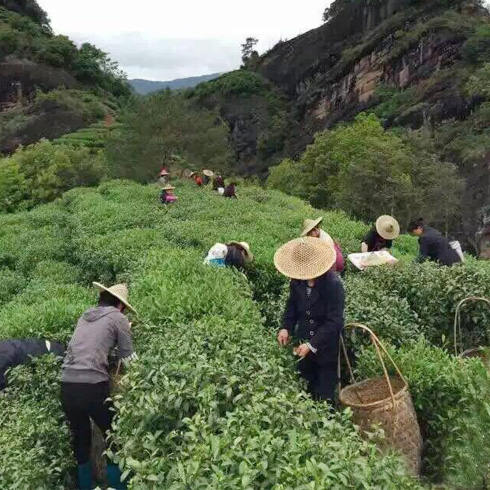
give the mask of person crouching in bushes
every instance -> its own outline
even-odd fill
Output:
[[[214,175],[214,172],[206,169],[202,171],[203,175],[203,183],[206,187],[211,181],[211,179]]]
[[[274,263],[279,272],[291,279],[289,297],[286,304],[282,327],[278,333],[278,341],[281,346],[286,346],[293,337],[301,343],[294,351],[299,358],[298,368],[301,376],[307,381],[308,391],[315,400],[333,403],[336,384],[338,380],[337,373],[337,364],[340,336],[344,326],[344,289],[340,278],[331,270],[336,260],[335,250],[330,243],[311,237],[303,237],[288,242],[279,249],[274,256]]]
[[[203,185],[203,180],[201,176],[197,173],[192,171],[189,177],[192,178],[198,187],[202,187]]]
[[[423,218],[411,222],[408,227],[408,232],[412,235],[419,237],[419,255],[416,261],[421,262],[428,260],[433,261],[441,265],[450,266],[462,262],[461,256],[458,253],[451,245],[449,241],[440,232],[433,228],[424,224]]]
[[[400,227],[398,221],[394,218],[387,215],[378,217],[374,227],[368,232],[361,245],[361,250],[363,253],[368,252],[387,250],[391,248],[394,239],[398,238],[400,231]]]
[[[233,198],[237,199],[236,190],[236,183],[232,183],[225,187],[223,194],[224,197],[229,198]]]
[[[173,191],[175,190],[175,187],[169,186],[171,185],[167,185],[161,189],[160,198],[161,203],[165,205],[167,204],[171,204],[176,202],[178,198],[174,195]]]
[[[238,269],[245,269],[247,265],[253,261],[253,255],[251,252],[249,244],[245,242],[231,242],[227,244],[216,243],[209,251],[207,256],[204,261],[205,264],[221,267],[235,267]]]
[[[7,380],[6,371],[11,368],[20,365],[28,364],[32,358],[38,357],[49,354],[53,354],[60,357],[64,357],[65,348],[64,344],[47,340],[30,338],[31,339],[13,339],[5,340],[0,342],[0,391],[4,390],[7,385]]]
[[[218,191],[220,188],[224,190],[224,188],[225,186],[223,177],[221,175],[217,175],[213,180],[213,182],[212,187],[214,191]]]
[[[128,291],[126,285],[120,284],[109,288],[94,282],[100,293],[98,305],[86,311],[79,320],[74,333],[70,341],[62,368],[61,391],[62,406],[72,434],[75,455],[78,465],[78,485],[81,490],[92,489],[92,470],[90,461],[91,443],[91,420],[98,426],[104,435],[111,429],[114,413],[113,405],[109,398],[110,394],[109,355],[114,349],[119,360],[125,364],[137,358],[133,348],[130,324],[124,313],[127,308],[134,311],[128,301]],[[125,489],[126,485],[121,482],[121,473],[118,466],[108,460],[107,469],[107,479],[110,487],[117,489]]]
[[[320,239],[328,243],[335,249],[336,255],[336,260],[332,270],[340,274],[344,273],[345,264],[343,254],[341,249],[339,245],[333,240],[329,234],[319,227],[323,220],[323,216],[314,220],[308,219],[304,220],[303,225],[303,230],[300,236],[308,236]]]

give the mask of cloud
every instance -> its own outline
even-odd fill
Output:
[[[145,36],[139,33],[125,33],[107,38],[92,34],[80,34],[75,33],[70,36],[78,43],[91,42],[110,54],[111,58],[119,62],[122,69],[127,73],[129,78],[146,78],[154,80],[164,80],[220,72],[228,71],[240,67],[240,41],[235,42],[210,39],[163,39]]]

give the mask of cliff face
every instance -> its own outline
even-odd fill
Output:
[[[253,69],[284,94],[287,100],[290,128],[286,146],[289,156],[297,157],[312,140],[314,134],[343,121],[349,121],[361,111],[375,111],[387,127],[394,126],[415,129],[426,126],[433,134],[441,156],[457,164],[468,183],[463,205],[464,239],[476,248],[474,236],[478,225],[478,210],[489,202],[490,173],[488,151],[483,151],[489,134],[483,135],[488,111],[479,111],[486,114],[482,124],[481,115],[475,116],[485,99],[477,94],[469,94],[464,87],[472,73],[488,59],[479,61],[473,66],[465,57],[465,47],[477,28],[489,21],[488,13],[477,0],[338,0],[334,3],[335,15],[322,26],[278,45],[254,62]],[[482,136],[477,143],[482,147],[469,159],[460,152],[445,149],[450,142],[449,134],[458,134],[458,124],[466,125],[466,130],[473,125]],[[240,152],[247,155],[247,173],[254,173],[254,167],[265,168],[256,151],[257,127],[244,121],[235,131],[243,144]],[[234,120],[239,119],[240,111],[234,111]]]

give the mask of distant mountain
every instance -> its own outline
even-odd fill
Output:
[[[129,80],[129,83],[138,94],[144,95],[167,88],[174,90],[196,87],[195,86],[201,83],[209,81],[219,77],[222,73],[216,73],[212,74],[186,78],[171,80],[173,81],[153,81],[141,79],[135,79]]]

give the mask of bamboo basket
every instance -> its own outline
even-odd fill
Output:
[[[383,376],[356,382],[350,363],[346,354],[345,344],[341,336],[341,343],[351,378],[352,384],[340,390],[340,400],[343,405],[352,409],[354,423],[359,426],[361,432],[365,433],[369,431],[373,425],[378,425],[384,430],[385,436],[383,444],[398,450],[402,455],[411,473],[416,476],[420,475],[421,465],[422,439],[412,400],[408,388],[408,383],[391,357],[375,334],[366,326],[359,324],[350,324],[345,328],[358,328],[369,333],[384,372]],[[383,358],[382,352],[388,357],[398,373],[398,377],[389,377]]]

